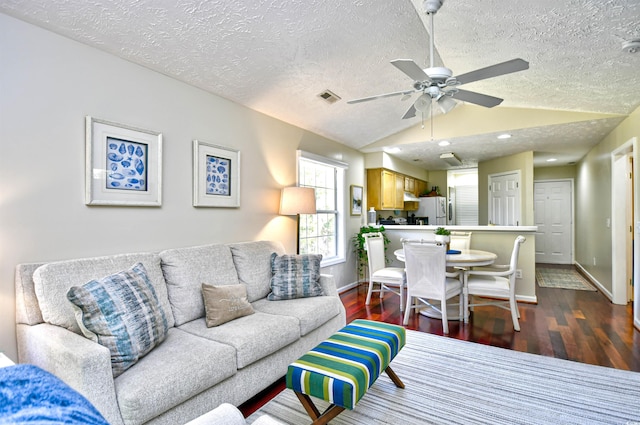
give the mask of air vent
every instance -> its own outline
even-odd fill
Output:
[[[341,98],[334,93],[329,90],[326,90],[317,95],[329,103],[332,104],[336,102],[341,99]]]

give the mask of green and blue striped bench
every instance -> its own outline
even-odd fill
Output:
[[[404,384],[389,366],[390,363],[405,344],[406,338],[405,329],[400,326],[379,322],[359,319],[354,321],[289,365],[286,377],[286,386],[295,392],[310,417],[314,420],[313,424],[325,424],[345,409],[352,410],[384,370],[397,387],[404,388]],[[321,415],[309,396],[320,398],[330,403],[330,407]]]

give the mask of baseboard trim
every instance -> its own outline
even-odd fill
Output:
[[[528,296],[516,295],[516,301],[519,302],[529,303],[534,304],[538,304],[537,297],[538,296]]]
[[[584,268],[579,262],[574,263],[575,267],[579,269],[580,273],[584,275],[592,284],[612,302],[613,302],[613,297],[611,291],[607,290],[599,281]]]
[[[339,288],[337,288],[338,293],[340,294],[349,290],[355,288],[364,282],[353,282]]]

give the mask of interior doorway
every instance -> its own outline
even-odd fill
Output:
[[[573,222],[574,216],[573,209],[573,179],[563,179],[561,180],[543,180],[534,182],[534,222],[538,229],[536,233],[536,263],[563,264],[573,264],[573,248],[574,244],[573,233]]]
[[[488,175],[489,201],[489,225],[514,226],[519,226],[521,222],[520,199],[521,199],[520,190],[520,170]]]
[[[619,304],[626,304],[633,299],[633,311],[634,325],[640,330],[639,292],[640,288],[633,282],[638,282],[640,278],[640,223],[638,213],[638,197],[635,191],[639,189],[638,180],[638,161],[634,161],[634,154],[638,153],[637,139],[633,138],[611,153],[612,208],[611,217],[612,247],[612,302]]]

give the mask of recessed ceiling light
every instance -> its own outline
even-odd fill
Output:
[[[450,142],[445,140],[438,142],[439,146],[446,146],[450,145]]]
[[[384,151],[387,153],[394,154],[392,153],[397,153],[401,152],[401,149],[398,147],[390,147],[388,148],[384,148]]]
[[[550,162],[554,162],[558,160],[555,158],[550,158],[545,161]]]
[[[499,139],[507,139],[511,138],[511,134],[504,133],[506,134],[502,134],[496,137]]]

